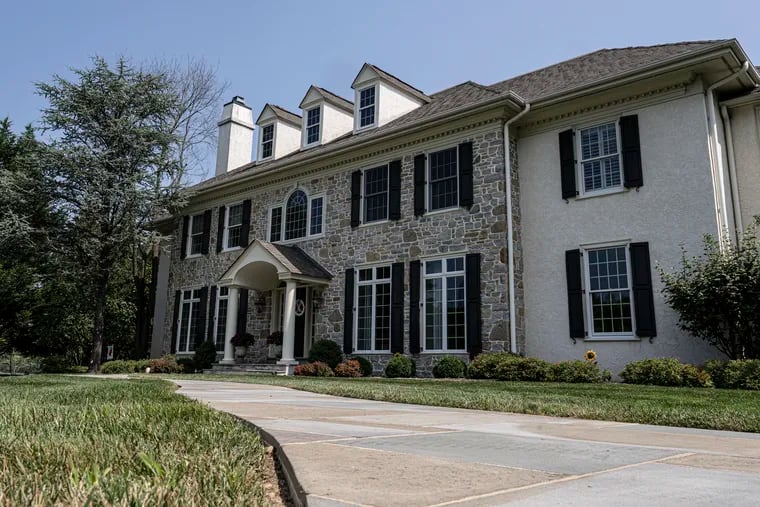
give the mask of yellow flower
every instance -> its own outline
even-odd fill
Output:
[[[592,350],[588,350],[587,352],[586,350],[585,357],[584,355],[586,361],[593,362],[597,360],[597,356],[596,352]]]

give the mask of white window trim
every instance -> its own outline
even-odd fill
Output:
[[[267,240],[271,242],[271,232],[272,210],[276,208],[282,208],[282,215],[280,227],[280,240],[275,242],[278,244],[290,244],[311,239],[317,239],[325,236],[326,225],[327,203],[326,193],[322,193],[311,195],[304,189],[299,187],[288,193],[284,201],[270,206],[267,212],[267,230],[266,234]],[[307,200],[306,235],[302,237],[285,240],[285,222],[287,202],[291,195],[298,190],[302,191],[306,194]],[[312,200],[322,198],[322,229],[320,233],[311,235],[311,228]]]
[[[421,340],[420,349],[422,354],[459,353],[467,353],[467,285],[466,262],[465,252],[457,255],[435,256],[422,259],[421,268],[420,292],[421,298],[420,304],[421,308],[420,327],[420,334]],[[443,348],[439,349],[427,349],[426,322],[426,315],[427,303],[425,279],[441,278],[446,279],[448,275],[457,276],[461,274],[464,278],[464,302],[465,306],[464,317],[464,327],[465,333],[464,337],[465,345],[463,349],[448,349],[447,317],[448,318],[446,309],[448,304],[447,285],[444,281],[443,290],[444,298],[443,302],[442,339]],[[462,271],[454,271],[450,273],[447,271],[446,260],[457,258],[461,258],[463,263],[463,267]],[[439,260],[442,260],[442,270],[440,273],[430,274],[426,274],[426,263]]]
[[[360,226],[370,226],[378,224],[385,223],[390,221],[390,162],[386,162],[361,169],[360,204],[361,221]],[[382,219],[370,221],[366,221],[365,194],[366,172],[369,170],[385,166],[388,186],[386,192],[386,217]]]
[[[221,289],[224,287],[218,287],[216,293],[216,299],[215,303],[214,308],[215,309],[213,318],[214,322],[213,331],[213,342],[215,346],[217,341],[218,335],[218,327],[219,311],[220,307],[219,302],[223,300],[227,301],[224,331],[226,335],[226,322],[229,315],[229,289],[227,295],[221,296]]]
[[[460,201],[460,195],[461,191],[459,177],[460,170],[459,149],[459,145],[454,146],[450,146],[437,149],[432,149],[425,152],[425,169],[426,173],[425,184],[425,214],[430,215],[445,212],[447,212],[461,208]],[[456,175],[457,189],[457,205],[431,210],[430,208],[432,187],[431,184],[431,154],[451,149],[453,148],[456,152],[457,171]]]
[[[195,290],[199,291],[203,288],[198,286],[180,289],[180,310],[177,319],[176,354],[191,354],[195,351],[189,348],[192,342],[192,337],[189,335],[191,327],[189,324],[192,320],[193,316],[192,307],[193,302],[201,302],[200,297],[196,298],[192,298],[192,294]],[[186,350],[179,350],[183,328],[182,316],[183,312],[183,308],[186,301],[191,304],[188,315],[188,325],[186,331],[187,335],[186,337],[187,341]],[[191,291],[191,299],[185,299],[185,291]]]
[[[388,349],[375,349],[376,341],[376,289],[378,284],[389,284],[391,301],[389,310],[392,311],[392,268],[391,264],[385,263],[375,263],[368,265],[360,265],[354,267],[354,295],[353,308],[355,308],[353,330],[353,348],[355,353],[391,354],[391,336],[389,336],[389,344]],[[370,349],[358,349],[359,311],[359,286],[372,286],[372,322],[370,343],[373,347]],[[373,269],[373,279],[370,281],[359,281],[359,271],[365,269]],[[390,278],[377,280],[375,277],[377,268],[382,268],[386,266],[389,270]]]
[[[186,232],[187,236],[185,256],[187,258],[197,258],[203,256],[202,250],[203,248],[201,246],[201,252],[195,253],[191,253],[192,245],[192,241],[193,235],[192,233],[194,220],[197,218],[203,220],[204,213],[197,213],[199,214],[190,215],[188,222],[188,227]],[[203,231],[199,234],[203,237]]]
[[[373,128],[378,126],[379,101],[380,89],[379,82],[374,82],[374,83],[366,85],[356,89],[355,96],[355,115],[354,130],[358,132],[364,130]],[[374,115],[374,122],[371,124],[361,126],[361,92],[370,88],[375,88]]]
[[[634,301],[632,283],[632,272],[630,258],[630,240],[623,240],[619,241],[581,245],[582,262],[583,266],[583,294],[584,312],[585,324],[587,332],[584,341],[640,341],[640,339],[635,333],[636,326]],[[595,333],[593,329],[593,307],[591,302],[590,275],[588,260],[588,252],[591,250],[596,250],[617,247],[623,247],[626,255],[626,266],[631,309],[631,327],[632,331],[629,333]]]
[[[259,124],[260,132],[258,142],[257,157],[259,161],[264,161],[273,159],[275,155],[277,132],[277,121],[273,121],[260,125]],[[272,148],[271,155],[267,157],[262,157],[263,151],[263,130],[268,127],[273,125],[272,144]]]
[[[302,138],[302,148],[317,146],[322,144],[324,119],[324,104],[319,104],[304,108]],[[318,139],[316,141],[309,143],[308,140],[308,112],[315,109],[319,109],[319,121],[317,124],[319,131]]]
[[[578,194],[575,199],[580,199],[606,195],[625,192],[627,190],[624,185],[624,172],[621,149],[621,143],[619,118],[615,118],[596,122],[592,124],[582,126],[574,129],[576,161],[576,180],[578,183]],[[580,134],[582,130],[603,126],[613,123],[616,130],[616,136],[617,154],[619,162],[620,178],[620,184],[616,186],[604,188],[596,190],[586,191],[585,186],[585,177],[583,167],[581,136]],[[596,158],[607,158],[607,156]]]
[[[229,211],[231,207],[241,205],[243,205],[243,201],[239,201],[225,206],[225,217],[223,231],[222,252],[229,252],[238,250],[242,249],[242,246],[228,247],[228,242],[229,236],[228,232],[229,228],[229,219],[230,215]],[[235,227],[242,227],[244,225],[241,221],[241,225]]]

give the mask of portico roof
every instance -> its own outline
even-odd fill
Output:
[[[318,284],[328,284],[333,275],[297,246],[275,244],[257,239],[246,248],[218,280],[219,285],[235,286],[250,288],[257,290],[270,290],[276,288],[281,281],[292,280]]]

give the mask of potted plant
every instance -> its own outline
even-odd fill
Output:
[[[266,341],[268,345],[268,357],[273,358],[280,357],[282,352],[283,337],[283,333],[280,331],[276,331],[267,336]]]
[[[253,345],[254,341],[254,336],[249,333],[236,333],[231,340],[232,345],[235,347],[235,357],[244,357],[246,353],[249,346]]]

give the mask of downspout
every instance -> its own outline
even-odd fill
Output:
[[[509,126],[530,111],[531,105],[526,103],[524,109],[515,116],[505,122],[503,127],[505,170],[505,184],[506,204],[507,226],[507,256],[509,309],[510,333],[510,351],[517,354],[516,314],[515,291],[514,256],[513,239],[513,218],[512,213],[511,154],[510,145]]]
[[[709,86],[706,91],[707,109],[707,114],[710,142],[710,148],[713,158],[713,171],[717,171],[717,181],[713,174],[714,185],[717,186],[716,190],[720,194],[716,200],[720,209],[718,213],[719,237],[719,243],[721,248],[725,248],[724,233],[730,230],[727,220],[727,215],[725,193],[725,183],[723,173],[723,163],[718,143],[718,124],[715,115],[715,103],[713,91],[717,88],[728,82],[733,80],[741,74],[747,71],[749,67],[749,62],[745,61],[739,70]],[[724,215],[721,221],[721,211]]]
[[[742,239],[742,235],[744,228],[741,213],[738,186],[738,180],[736,172],[736,162],[733,141],[731,120],[729,115],[727,106],[721,105],[721,115],[723,119],[724,131],[726,140],[728,160],[729,184],[731,185],[734,222],[738,242]]]

